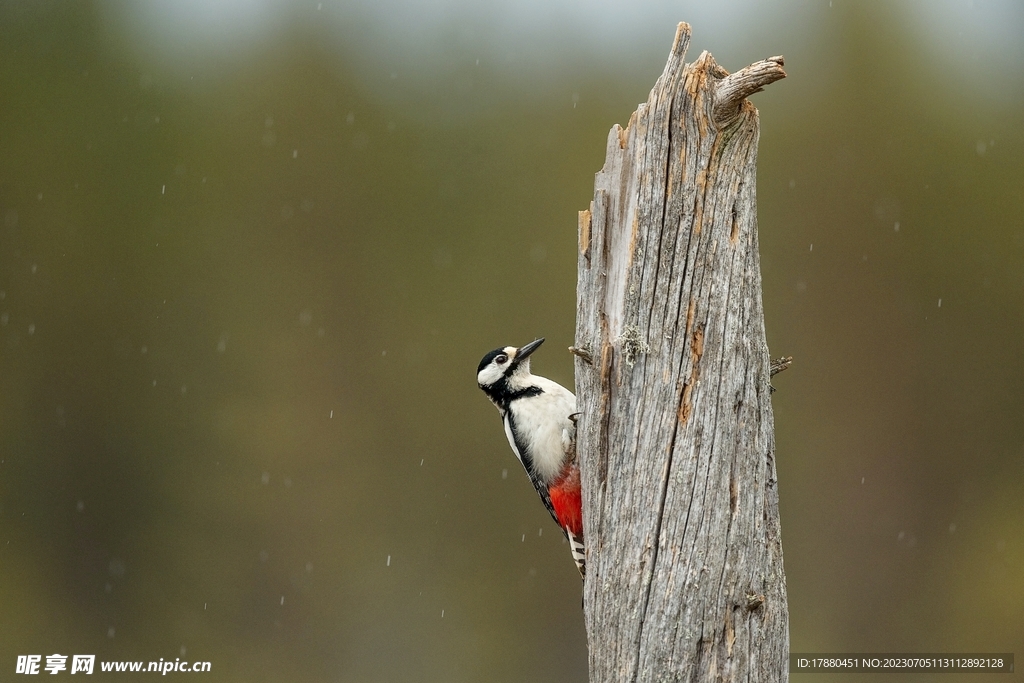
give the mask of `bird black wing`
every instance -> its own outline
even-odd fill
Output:
[[[561,527],[553,507],[547,487],[543,485],[536,474],[525,448],[520,447],[520,436],[517,431],[510,412],[505,412],[503,416],[503,422],[509,442],[517,458],[523,466],[542,502],[557,525]]]

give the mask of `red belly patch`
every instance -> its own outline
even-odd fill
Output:
[[[549,488],[549,496],[556,515],[561,526],[567,529],[578,538],[582,538],[583,531],[582,516],[582,503],[579,468],[571,467],[567,472]]]

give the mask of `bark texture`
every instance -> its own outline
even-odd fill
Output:
[[[609,134],[605,166],[596,176],[594,201],[580,216],[579,237],[576,384],[579,411],[577,445],[582,469],[588,573],[584,588],[592,683],[644,681],[783,681],[788,679],[788,615],[778,512],[769,362],[762,311],[755,192],[758,114],[745,97],[785,75],[781,56],[764,60],[730,75],[705,52],[692,64],[683,63],[691,28],[681,23],[664,72],[625,130],[616,125]]]

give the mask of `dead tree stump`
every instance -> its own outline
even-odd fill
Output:
[[[577,447],[581,460],[588,573],[584,590],[592,683],[647,681],[785,681],[788,677],[788,614],[779,521],[769,363],[763,319],[755,198],[758,113],[746,97],[785,75],[781,56],[758,62],[730,75],[706,51],[692,64],[683,63],[691,28],[680,23],[664,72],[625,130],[616,125],[609,134],[605,166],[596,176],[594,201],[580,216],[579,235],[576,384],[579,408]]]

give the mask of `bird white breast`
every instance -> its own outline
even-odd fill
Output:
[[[575,426],[569,416],[576,412],[576,398],[569,390],[550,380],[533,375],[530,382],[544,391],[539,395],[513,401],[510,407],[514,417],[517,431],[532,457],[534,471],[545,484],[550,484],[560,473],[575,432]],[[511,434],[506,427],[506,434],[514,451],[519,454]]]

